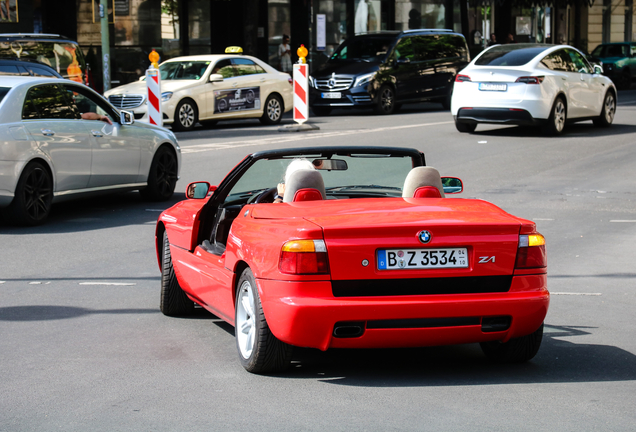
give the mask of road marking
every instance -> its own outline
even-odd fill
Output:
[[[40,281],[32,281],[34,282],[29,282],[29,285],[39,285],[43,283]]]
[[[137,284],[135,283],[129,283],[109,282],[80,282],[79,285],[92,286],[134,286]]]
[[[611,220],[608,222],[615,223],[636,223],[636,220]]]
[[[204,144],[188,146],[188,147],[181,146],[182,154],[195,153],[232,148],[255,146],[259,146],[289,142],[295,142],[300,141],[351,135],[358,134],[374,133],[404,129],[449,124],[453,124],[452,120],[445,122],[440,122],[398,126],[369,129],[363,129],[317,133],[308,134],[301,137],[297,135],[293,135],[287,138],[278,136],[271,138],[266,138],[254,140],[247,140],[235,141],[222,144]]]
[[[165,210],[159,209],[145,209],[145,211],[150,212],[162,212]]]
[[[548,218],[534,218],[531,220],[538,221],[554,221],[554,219]]]
[[[486,141],[478,141],[478,144],[485,144],[488,142]]]
[[[0,284],[3,284],[7,281],[0,281]]]
[[[584,296],[600,296],[603,294],[601,293],[586,293],[566,292],[552,292],[549,294],[554,295],[565,295]]]

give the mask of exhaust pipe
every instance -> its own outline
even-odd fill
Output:
[[[341,323],[336,323],[333,332],[333,336],[337,338],[352,338],[359,337],[363,335],[365,330],[365,326],[364,322],[343,322]]]

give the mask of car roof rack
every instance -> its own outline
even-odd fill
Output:
[[[0,38],[5,37],[12,37],[23,38],[27,39],[28,38],[39,39],[37,38],[44,39],[54,38],[61,39],[66,39],[71,40],[67,37],[62,35],[56,34],[34,33],[0,33]]]
[[[402,33],[406,33],[425,32],[454,32],[454,30],[450,29],[408,29],[410,30],[406,30],[402,31]]]

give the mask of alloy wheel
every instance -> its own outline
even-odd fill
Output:
[[[157,188],[161,196],[168,194],[171,194],[174,189],[177,179],[177,162],[174,156],[170,152],[166,152],[160,156],[157,163],[156,180]]]
[[[238,296],[236,320],[237,336],[238,347],[243,358],[248,359],[251,355],[254,348],[256,326],[255,319],[255,303],[253,289],[250,282],[245,280],[240,287]]]
[[[564,129],[565,123],[565,106],[562,100],[560,98],[556,103],[554,110],[554,122],[555,130],[560,133]]]
[[[267,106],[267,114],[269,118],[272,122],[277,122],[281,115],[281,107],[279,101],[275,98],[271,98]]]
[[[612,124],[614,116],[615,115],[616,105],[614,96],[610,93],[609,93],[605,99],[605,104],[604,108],[605,112],[605,118],[608,124]]]
[[[391,111],[392,108],[394,103],[394,99],[392,90],[388,88],[385,88],[381,95],[381,106],[383,111],[387,112]]]
[[[48,174],[42,168],[37,167],[29,174],[25,182],[24,189],[24,207],[27,214],[34,220],[39,220],[47,215],[51,204],[51,194],[52,188],[51,181]]]
[[[193,125],[195,117],[195,113],[193,108],[190,104],[186,103],[181,106],[179,113],[179,119],[180,123],[183,128],[189,128]]]

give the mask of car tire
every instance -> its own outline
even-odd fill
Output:
[[[394,89],[388,85],[383,85],[378,92],[377,97],[376,104],[374,108],[374,113],[381,115],[385,115],[394,114],[396,105]]]
[[[480,343],[480,347],[488,359],[496,363],[522,363],[531,360],[537,353],[540,347],[543,335],[543,322],[540,327],[534,332],[526,336],[512,339],[504,343],[497,341],[484,342]]]
[[[462,133],[473,133],[477,127],[477,123],[467,123],[455,121],[455,125],[457,130]]]
[[[320,117],[329,115],[331,112],[331,107],[315,106],[311,108],[314,115]]]
[[[50,213],[53,196],[53,184],[52,177],[47,168],[40,162],[35,161],[27,165],[23,171],[18,181],[13,199],[7,210],[7,214],[9,218],[14,224],[26,226],[35,226],[41,224],[46,220]]]
[[[283,102],[280,96],[273,94],[267,98],[264,108],[263,114],[260,120],[261,123],[267,125],[275,125],[280,123],[282,118],[284,109]]]
[[[616,99],[612,91],[608,91],[605,96],[601,113],[599,117],[594,119],[593,122],[596,126],[601,127],[608,127],[612,124],[614,117],[616,109]]]
[[[162,270],[161,285],[160,311],[167,316],[186,316],[191,315],[194,311],[194,302],[188,298],[186,294],[180,286],[176,277],[171,256],[170,247],[167,232],[164,231],[163,238]]]
[[[174,191],[178,177],[178,164],[176,156],[172,149],[165,145],[158,149],[153,158],[148,176],[147,187],[140,191],[143,197],[151,201],[165,201],[169,199],[173,196]]]
[[[548,135],[555,136],[561,134],[565,128],[567,117],[567,108],[564,100],[562,96],[558,96],[555,101],[553,105],[547,122],[544,127],[544,132]]]
[[[293,347],[277,339],[270,330],[263,312],[257,286],[251,269],[246,268],[239,279],[236,298],[235,311],[235,332],[237,348],[241,364],[249,372],[259,374],[281,372],[287,369],[291,362]]]
[[[182,99],[177,106],[175,110],[173,128],[178,131],[189,131],[193,129],[198,120],[198,109],[196,103],[190,99]]]

